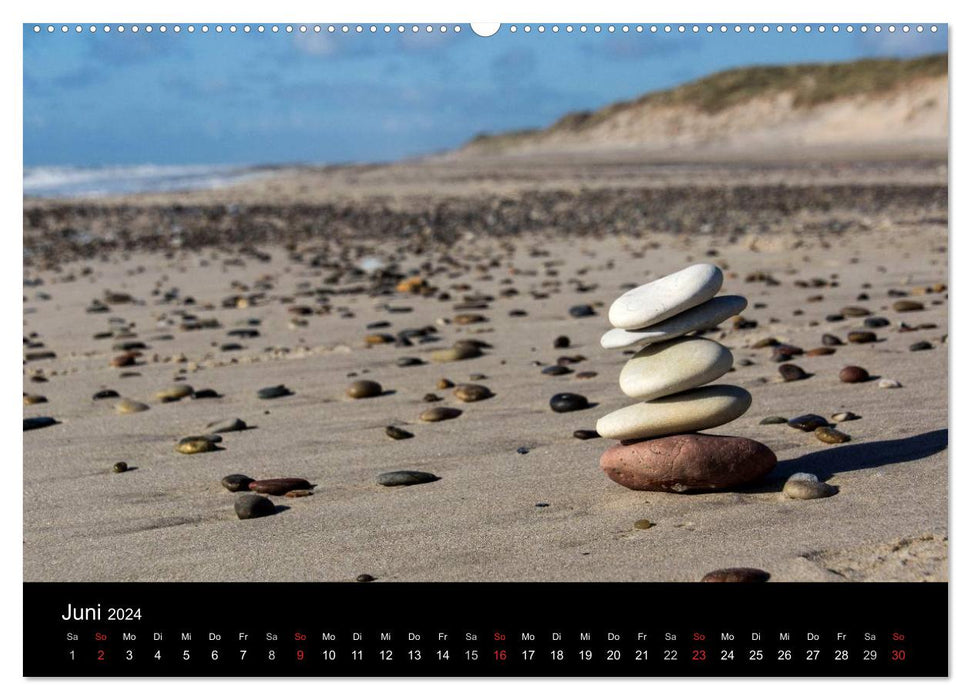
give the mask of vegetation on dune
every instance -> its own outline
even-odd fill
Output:
[[[601,123],[628,109],[648,106],[692,108],[707,114],[713,114],[757,98],[786,93],[792,94],[794,108],[807,108],[849,97],[886,93],[913,80],[946,76],[948,71],[948,54],[934,54],[913,59],[867,59],[853,62],[775,66],[759,66],[726,70],[668,90],[648,93],[633,100],[614,103],[596,111],[579,111],[566,114],[547,129],[526,129],[495,134],[479,134],[469,145],[502,148],[543,133],[558,133],[583,130]]]

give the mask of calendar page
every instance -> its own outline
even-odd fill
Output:
[[[948,25],[944,23],[94,23],[23,24],[23,574],[27,676],[947,676],[949,219]]]

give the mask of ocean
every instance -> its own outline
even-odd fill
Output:
[[[180,191],[218,188],[260,175],[265,170],[251,166],[227,165],[146,165],[89,167],[55,166],[24,167],[23,196],[28,197],[52,197],[99,196],[148,192]]]

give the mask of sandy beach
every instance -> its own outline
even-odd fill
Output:
[[[24,579],[28,581],[348,581],[366,573],[380,581],[693,581],[719,567],[750,566],[770,571],[773,581],[947,580],[948,277],[946,163],[932,159],[653,165],[609,155],[579,159],[440,159],[383,166],[285,170],[226,189],[80,200],[25,200],[24,392],[47,400],[24,406],[24,417],[52,416],[58,423],[24,433]],[[731,348],[736,366],[724,379],[750,390],[754,404],[744,416],[710,433],[753,437],[776,451],[779,465],[760,483],[727,492],[683,494],[627,490],[606,477],[597,462],[612,441],[572,436],[630,401],[616,387],[627,354],[600,347],[609,303],[626,289],[700,261],[718,264],[726,273],[722,293],[747,296],[744,314],[706,335]],[[307,498],[270,497],[279,510],[269,517],[239,521],[222,478],[235,472],[255,478],[302,477],[316,486]],[[853,439],[837,446],[764,417],[846,412],[861,416],[835,426]],[[811,351],[828,332],[844,341],[829,355],[792,357],[810,377],[784,383],[767,338]],[[179,438],[205,433],[210,421],[239,418],[250,428],[223,434],[218,451],[187,455],[174,450]],[[802,501],[781,496],[787,476],[812,472],[840,490],[833,497]],[[463,338],[485,342],[482,357],[440,364],[431,355]],[[440,477],[432,483],[390,488],[377,484],[379,473],[417,469]],[[550,396],[566,391],[584,395],[593,407],[565,414],[550,411]],[[465,404],[438,381],[488,386],[493,397]],[[875,316],[888,319],[873,343],[849,344],[847,334]],[[359,378],[380,382],[383,395],[351,400],[344,391]],[[116,413],[118,398],[92,399],[107,388],[150,407],[136,414]],[[203,397],[161,402],[156,392],[184,383]],[[422,422],[418,415],[436,405],[462,410],[452,421]],[[874,380],[848,385],[837,377],[848,364],[865,367]],[[283,383],[292,395],[260,400],[257,390]],[[128,347],[138,353],[127,367],[110,366]],[[411,328],[409,344],[367,341],[375,333],[394,341]],[[826,321],[851,305],[870,314]],[[394,441],[384,431],[391,424],[415,435]],[[923,310],[896,312],[899,299],[918,301]],[[594,316],[572,317],[576,305],[592,305]],[[541,370],[557,363],[572,371],[556,377]],[[401,281],[415,277],[414,291],[397,291]],[[882,388],[878,379],[894,379],[900,388]]]

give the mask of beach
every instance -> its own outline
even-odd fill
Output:
[[[715,568],[756,566],[777,581],[943,581],[948,579],[948,213],[946,160],[891,152],[860,159],[784,154],[752,161],[649,159],[628,151],[558,156],[448,157],[369,166],[285,168],[219,189],[24,201],[24,393],[47,399],[24,406],[24,418],[51,416],[56,424],[24,432],[24,581],[352,581],[365,574],[380,581],[694,581]],[[608,479],[597,462],[613,440],[575,438],[605,414],[633,402],[618,391],[617,376],[629,356],[600,346],[611,301],[626,290],[700,261],[724,270],[723,293],[748,297],[742,315],[705,334],[731,349],[735,367],[723,379],[750,391],[753,405],[740,419],[708,432],[756,439],[775,451],[779,465],[756,484],[719,492],[682,494],[629,490]],[[222,478],[302,477],[316,486],[305,498],[272,497],[277,513],[241,521]],[[834,424],[852,440],[834,445],[767,417],[854,412],[860,418]],[[176,442],[234,417],[248,429],[224,433],[215,451],[182,455]],[[828,498],[793,500],[781,495],[787,477],[810,472],[839,490]],[[810,376],[783,382],[770,340],[806,351],[789,359]],[[429,472],[439,480],[410,486],[382,487],[377,476],[397,469]],[[481,356],[444,363],[431,356],[461,340],[482,341]],[[561,391],[585,395],[592,407],[566,413],[551,412],[550,398]],[[487,386],[492,396],[466,404],[442,380]],[[348,385],[363,378],[381,383],[381,395],[349,399]],[[454,419],[425,423],[418,416],[434,406],[461,410]],[[843,383],[838,375],[845,366],[864,367],[872,381]],[[156,392],[185,383],[194,395],[162,402]],[[122,415],[113,408],[122,397],[146,404],[149,410]],[[832,354],[812,354],[826,333],[841,339]],[[281,384],[292,394],[258,399],[258,390]],[[872,329],[876,342],[849,343],[848,333]],[[386,426],[404,428],[413,438],[392,440]],[[587,304],[592,315],[570,313]]]

